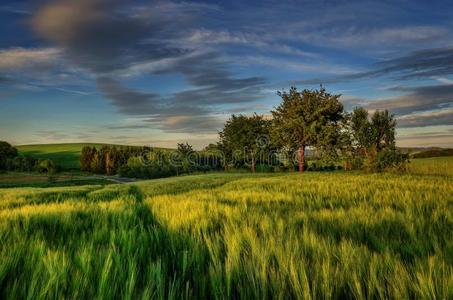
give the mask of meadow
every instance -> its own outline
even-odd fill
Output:
[[[254,299],[272,298],[287,299],[343,299],[396,298],[453,299],[453,174],[453,159],[443,159],[448,173],[437,167],[429,167],[430,161],[421,160],[412,165],[410,174],[369,174],[349,172],[322,172],[259,174],[215,174],[184,176],[119,185],[46,188],[0,188],[0,299],[87,298],[138,299],[178,299],[231,298]]]

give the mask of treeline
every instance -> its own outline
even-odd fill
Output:
[[[157,149],[150,147],[145,147],[129,146],[124,147],[105,145],[98,149],[94,147],[84,147],[81,154],[80,161],[81,170],[98,174],[115,175],[137,178],[159,178],[200,171],[209,171],[222,169],[222,158],[216,154],[196,152],[188,143],[178,145],[177,151]]]
[[[364,108],[357,108],[351,113],[345,112],[339,96],[328,93],[322,86],[319,90],[307,90],[299,91],[293,86],[289,91],[284,91],[277,94],[281,97],[281,104],[271,111],[271,117],[267,118],[256,114],[252,116],[238,115],[232,115],[219,135],[219,142],[210,148],[216,148],[226,154],[225,168],[249,167],[255,173],[257,165],[265,165],[274,170],[290,170],[297,169],[301,172],[305,170],[326,170],[343,169],[347,170],[362,169],[370,171],[381,171],[391,169],[404,170],[409,156],[397,150],[395,143],[395,132],[396,122],[393,116],[387,110],[381,111],[375,111],[371,116]],[[308,166],[306,154],[308,148],[313,155],[310,157]]]
[[[20,155],[17,149],[8,143],[4,141],[0,141],[0,171],[11,171],[30,172],[34,171],[42,173],[48,173],[52,174],[59,171],[59,167],[54,164],[51,160],[47,159],[37,159],[33,157]]]

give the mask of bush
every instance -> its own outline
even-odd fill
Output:
[[[397,150],[391,149],[387,149],[378,153],[376,157],[375,166],[375,171],[381,172],[387,170],[395,171],[399,171],[403,172],[406,171],[407,163],[409,160],[409,156]]]
[[[41,173],[54,173],[56,172],[56,168],[53,162],[49,159],[40,159],[37,164],[36,167],[36,171],[40,172]]]

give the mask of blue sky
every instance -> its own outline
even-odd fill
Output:
[[[317,88],[322,83],[330,92],[342,94],[342,101],[348,110],[360,105],[370,110],[389,109],[398,119],[397,143],[401,146],[434,146],[453,147],[453,3],[449,1],[380,0],[270,1],[118,1],[114,0],[2,1],[0,5],[0,139],[16,144],[76,142],[102,142],[174,147],[177,142],[187,141],[199,148],[217,140],[217,132],[232,113],[266,113],[280,102],[276,92],[294,85],[300,88]]]

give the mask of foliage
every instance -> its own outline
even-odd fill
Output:
[[[188,176],[121,185],[33,189],[0,189],[0,299],[114,299],[298,299],[452,299],[453,277],[451,228],[453,224],[451,200],[453,189],[451,176],[339,173],[283,174],[223,174]]]
[[[333,95],[326,92],[325,88],[322,87],[318,90],[304,90],[299,93],[295,87],[291,87],[289,92],[283,91],[278,94],[282,99],[282,103],[272,111],[273,120],[271,133],[274,142],[278,147],[290,149],[294,152],[297,148],[299,152],[299,171],[304,171],[305,147],[310,146],[323,148],[331,152],[335,151],[335,147],[341,135],[341,127],[339,123],[344,118],[343,107],[339,100],[340,95]]]
[[[36,171],[38,171],[40,173],[45,173],[52,174],[56,172],[57,171],[56,167],[52,161],[48,159],[39,159],[36,166]]]
[[[0,141],[0,170],[5,170],[7,167],[7,162],[9,159],[13,159],[14,157],[18,156],[18,152],[16,148],[12,146],[8,143],[4,141]]]
[[[348,169],[364,169],[371,172],[378,171],[392,170],[405,171],[409,156],[404,154],[395,147],[395,135],[396,121],[393,116],[386,110],[382,111],[376,110],[370,118],[368,112],[362,108],[355,108],[350,117],[350,129],[352,140],[350,152],[346,158],[348,161]]]
[[[256,172],[256,166],[257,162],[260,162],[260,157],[265,156],[269,151],[269,135],[270,121],[259,115],[255,114],[251,116],[239,115],[232,115],[230,119],[225,124],[223,130],[219,133],[220,139],[220,147],[229,158],[237,162],[242,162],[250,166],[252,172]],[[231,160],[225,163],[232,164]]]

